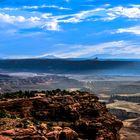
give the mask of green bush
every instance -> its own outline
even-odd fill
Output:
[[[7,116],[7,115],[4,111],[0,111],[0,118],[6,118]]]
[[[40,123],[40,121],[36,119],[33,119],[32,122],[37,125],[41,124]]]
[[[6,122],[4,121],[0,121],[0,126],[2,126],[6,124]]]
[[[47,124],[48,130],[52,130],[53,123],[52,122],[48,122]]]
[[[16,125],[17,128],[22,128],[24,126],[21,124],[22,123]]]
[[[28,128],[26,127],[30,124],[28,120],[24,120],[22,121],[23,125],[23,128]]]
[[[9,116],[9,118],[14,119],[16,119],[16,115],[12,114]]]

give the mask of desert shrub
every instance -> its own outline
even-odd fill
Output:
[[[37,125],[41,124],[40,123],[40,121],[36,119],[33,119],[32,122]]]
[[[22,123],[23,124],[23,128],[27,128],[30,123],[28,120],[23,120]]]
[[[22,128],[23,126],[23,124],[21,123],[19,124],[17,124],[16,127],[18,128]]]
[[[62,93],[64,95],[69,95],[71,93],[69,91],[65,90],[63,90]]]
[[[7,116],[7,115],[4,111],[0,111],[0,118],[6,118]]]
[[[27,120],[24,120],[22,121],[18,124],[15,126],[18,128],[27,128],[27,127],[29,123]]]
[[[47,98],[49,95],[52,95],[52,91],[48,91],[48,89],[45,93]]]
[[[21,91],[20,89],[20,91],[9,93],[0,94],[0,99],[5,99],[3,98],[8,99],[20,98],[24,98],[35,97],[35,93],[37,93],[37,91]]]
[[[52,130],[53,123],[51,122],[47,122],[47,124],[48,130]]]
[[[12,119],[16,119],[16,115],[15,114],[11,114],[9,117]]]
[[[4,121],[0,121],[0,126],[5,125],[7,123]]]

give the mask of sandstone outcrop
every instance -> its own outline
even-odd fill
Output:
[[[8,140],[14,139],[15,140],[74,140],[78,140],[82,139],[89,140],[119,140],[119,131],[122,126],[122,122],[109,112],[104,104],[99,102],[97,97],[95,95],[85,92],[75,91],[71,92],[63,91],[57,91],[59,92],[52,91],[55,92],[51,94],[47,94],[44,96],[39,96],[27,98],[19,98],[4,100],[0,100],[0,136],[1,140],[4,136]]]

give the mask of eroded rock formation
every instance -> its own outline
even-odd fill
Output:
[[[11,139],[18,140],[74,140],[78,140],[82,139],[89,140],[119,140],[119,131],[122,126],[122,122],[110,113],[108,111],[105,105],[99,102],[97,97],[95,95],[85,92],[76,91],[70,92],[59,91],[59,92],[51,95],[47,94],[44,96],[37,94],[39,96],[27,98],[21,98],[2,100],[0,102],[0,117],[1,115],[0,124],[0,139],[11,140]]]

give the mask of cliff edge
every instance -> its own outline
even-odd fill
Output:
[[[94,95],[86,92],[74,91],[71,92],[58,90],[53,91],[44,93],[37,93],[30,97],[18,97],[11,99],[1,98],[0,103],[0,140],[118,140],[120,139],[119,135],[119,131],[123,125],[121,121],[119,120],[107,110],[105,104],[99,102],[97,97]]]

